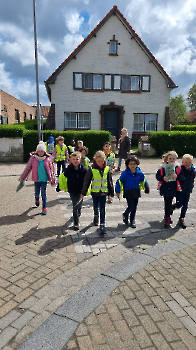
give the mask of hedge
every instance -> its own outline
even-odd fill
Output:
[[[0,125],[0,138],[6,137],[7,138],[12,138],[23,137],[24,130],[24,126],[20,126],[17,124],[12,124],[10,125]]]
[[[152,145],[156,152],[156,155],[159,156],[170,150],[174,150],[179,154],[177,155],[181,156],[186,153],[189,153],[193,155],[196,155],[196,132],[192,131],[161,131],[157,132],[149,132],[148,135],[149,139],[149,143]]]
[[[175,125],[172,127],[172,131],[196,131],[196,125]]]
[[[47,141],[49,136],[53,136],[55,140],[59,135],[64,137],[66,145],[70,145],[71,140],[74,139],[77,145],[77,140],[82,140],[85,146],[89,148],[89,152],[88,157],[92,159],[96,151],[102,149],[103,145],[105,141],[111,141],[111,136],[110,132],[104,131],[96,131],[92,130],[86,131],[64,131],[48,130],[43,132],[43,142]],[[24,161],[28,160],[30,152],[35,150],[38,143],[38,132],[32,130],[30,131],[24,130],[23,138],[24,148]]]

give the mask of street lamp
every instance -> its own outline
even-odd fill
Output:
[[[39,94],[39,85],[38,68],[38,58],[37,41],[36,23],[35,5],[35,0],[33,0],[34,19],[34,32],[35,50],[35,60],[36,78],[36,83],[37,101],[37,115],[38,133],[38,139],[40,142],[41,138],[41,129],[40,112]]]

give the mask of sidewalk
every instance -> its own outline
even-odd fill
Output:
[[[31,209],[33,202],[33,186],[29,184],[19,192],[15,193],[18,177],[10,177],[14,172],[20,174],[25,165],[10,166],[9,171],[4,165],[0,165],[0,183],[3,194],[1,201],[1,285],[0,330],[0,349],[8,350],[21,349],[29,350],[50,349],[86,349],[134,349],[159,349],[189,349],[196,350],[196,280],[195,276],[196,254],[195,216],[196,208],[194,194],[191,198],[186,220],[188,229],[182,231],[176,224],[179,212],[174,212],[174,221],[173,228],[165,230],[162,223],[163,213],[163,200],[156,191],[157,184],[154,174],[161,159],[154,159],[149,165],[149,160],[141,159],[141,168],[147,175],[151,191],[149,195],[142,194],[139,204],[136,220],[137,226],[136,230],[126,227],[122,222],[122,213],[126,204],[124,200],[118,201],[116,197],[112,204],[107,205],[107,230],[104,238],[100,237],[96,227],[91,226],[92,216],[92,203],[89,196],[84,202],[79,233],[74,232],[71,227],[71,209],[69,197],[61,191],[58,195],[52,187],[48,186],[48,217],[39,216],[40,209]],[[119,175],[114,174],[114,183]]]

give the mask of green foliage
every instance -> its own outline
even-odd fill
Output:
[[[172,131],[196,131],[196,125],[175,125],[172,127]]]
[[[23,143],[24,157],[24,161],[28,161],[29,157],[29,153],[36,150],[36,147],[38,143],[38,132],[35,130],[25,130],[23,136]]]
[[[26,128],[24,129],[31,130],[36,130],[38,129],[37,120],[37,119],[28,120],[30,119],[26,120],[22,123],[19,124],[22,125]],[[43,126],[43,127],[45,131],[46,121],[44,121]]]
[[[185,121],[186,117],[187,106],[186,105],[182,94],[179,95],[174,97],[171,97],[170,100],[170,107],[169,111],[170,115],[170,121],[171,121],[176,124],[177,122],[177,124],[182,122]]]
[[[174,150],[179,154],[177,155],[181,156],[186,153],[189,153],[193,155],[196,155],[196,131],[160,131],[158,132],[152,132],[148,133],[149,141],[156,151],[156,154],[159,156],[170,150]]]
[[[196,111],[196,84],[193,84],[193,85],[190,89],[189,91],[187,101],[188,99],[188,106],[190,107],[191,111]]]
[[[0,138],[4,138],[2,137],[9,138],[11,137],[15,138],[19,137],[17,138],[23,137],[23,135],[24,127],[22,127],[17,124],[12,124],[8,125],[0,125]]]

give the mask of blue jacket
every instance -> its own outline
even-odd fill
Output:
[[[122,173],[120,177],[117,181],[116,183],[115,190],[116,193],[120,193],[121,191],[121,187],[119,181],[119,179],[123,186],[123,193],[124,191],[123,197],[126,198],[138,198],[141,196],[140,192],[140,188],[139,183],[144,181],[145,178],[143,172],[138,168],[136,168],[136,172],[134,175],[129,168],[126,168]]]
[[[194,167],[192,164],[191,167],[188,169],[187,170],[183,164],[181,166],[182,181],[181,179],[180,184],[182,189],[182,193],[191,193],[193,189],[194,185],[194,181],[196,174],[196,172]]]

